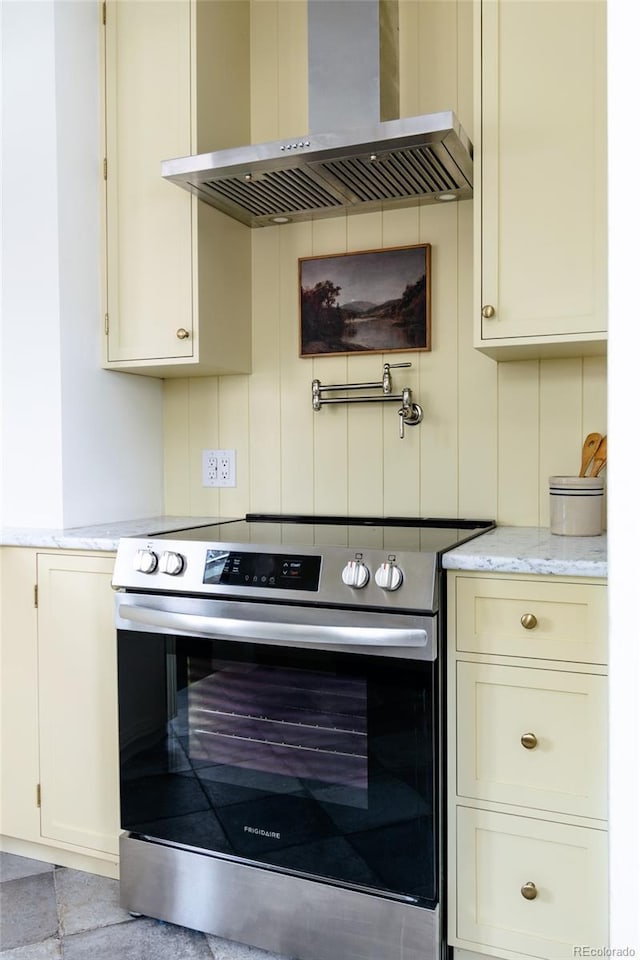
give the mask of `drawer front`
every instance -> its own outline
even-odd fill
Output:
[[[592,584],[556,583],[550,581],[468,578],[456,578],[457,650],[467,652],[604,664],[606,660],[607,612],[605,585]]]
[[[551,960],[574,957],[574,946],[582,944],[598,947],[607,946],[607,834],[602,831],[459,807],[457,821],[457,898],[455,923],[457,937],[472,943]]]
[[[549,670],[457,662],[457,794],[462,796],[605,820],[607,813],[607,682],[606,677]]]

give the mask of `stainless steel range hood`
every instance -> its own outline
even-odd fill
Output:
[[[300,137],[163,161],[161,175],[239,221],[253,227],[333,216],[346,209],[359,211],[471,198],[473,175],[472,146],[452,111],[401,119],[380,119],[385,113],[397,116],[397,0],[309,0],[309,116],[311,131],[332,129],[336,132],[310,132]]]

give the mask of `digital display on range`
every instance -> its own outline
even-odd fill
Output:
[[[265,554],[207,549],[203,583],[208,584],[245,587],[255,587],[313,591],[318,591],[321,562],[320,556]]]

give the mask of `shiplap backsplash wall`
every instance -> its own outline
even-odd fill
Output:
[[[235,516],[248,511],[494,517],[506,525],[548,525],[548,475],[578,472],[581,438],[591,430],[606,430],[606,361],[602,358],[495,363],[472,348],[472,201],[347,216],[253,231],[253,373],[249,376],[169,380],[164,383],[165,447],[165,510],[170,514]],[[430,352],[309,359],[298,358],[298,258],[426,242],[432,244],[433,344]],[[400,0],[402,116],[454,108],[465,130],[472,131],[472,12],[469,0]],[[307,129],[306,84],[306,3],[302,0],[252,0],[252,137],[255,142],[298,134]],[[412,369],[394,371],[394,390],[408,384],[424,410],[424,421],[399,439],[398,418],[394,404],[329,406],[314,414],[311,404],[311,379],[325,383],[380,380],[384,360],[411,360]],[[205,448],[234,448],[237,452],[237,488],[214,490],[201,487],[201,451]]]

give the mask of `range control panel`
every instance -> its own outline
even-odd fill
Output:
[[[304,590],[317,592],[319,588],[321,563],[321,557],[315,556],[244,552],[207,548],[203,584],[219,584],[240,587],[260,587],[268,589]]]
[[[264,546],[233,543],[200,543],[192,541],[160,541],[124,538],[120,542],[113,578],[113,588],[163,593],[293,600],[359,607],[436,611],[437,606],[436,591],[437,565],[435,554],[379,549],[354,550],[348,547],[310,546],[299,552],[289,546]]]

